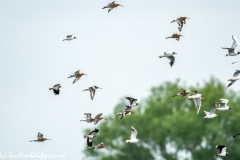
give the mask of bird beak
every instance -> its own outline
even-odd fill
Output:
[[[102,88],[97,88],[100,89],[104,89]]]
[[[182,35],[180,35],[183,37],[186,37]]]
[[[172,23],[176,21],[174,20],[172,21],[170,22]]]

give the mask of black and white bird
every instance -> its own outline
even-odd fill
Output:
[[[228,151],[227,153],[226,150],[227,147],[222,145],[218,145],[215,147],[221,151],[215,155],[218,156],[224,156],[228,155]]]
[[[93,87],[89,87],[89,88],[82,91],[90,91],[90,95],[92,101],[93,100],[95,95],[96,89],[103,89],[98,87],[99,86],[91,86]]]
[[[84,138],[87,138],[87,144],[88,148],[92,148],[93,139],[95,136],[100,130],[101,129],[95,128],[95,130],[94,130],[87,135],[84,136]]]
[[[129,100],[131,108],[132,107],[133,107],[138,105],[139,104],[135,102],[137,102],[137,99],[130,97],[125,97],[125,99]]]
[[[240,79],[239,75],[240,71],[240,70],[236,70],[232,78],[228,79],[228,81],[232,81],[228,84],[227,88],[234,84],[236,81]]]
[[[233,43],[231,47],[232,48],[223,48],[222,46],[222,49],[227,49],[228,50],[228,54],[225,55],[228,56],[235,56],[239,54],[240,54],[240,52],[235,49],[239,46],[239,43],[236,37],[234,35],[232,36],[233,42]]]
[[[130,129],[131,127],[131,133],[130,140],[126,140],[126,143],[138,143],[140,140],[136,138],[137,134],[138,134],[137,130],[133,127],[131,125]]]
[[[221,99],[220,98],[221,102],[216,102],[214,103],[219,104],[219,107],[216,108],[216,110],[225,111],[223,110],[228,110],[233,109],[231,107],[227,106],[227,103],[230,102],[226,99]]]
[[[50,87],[49,90],[53,90],[53,91],[55,95],[59,95],[61,86],[60,84],[58,84],[54,85],[51,89]]]
[[[193,92],[192,96],[188,96],[188,99],[191,100],[192,99],[194,101],[196,110],[196,114],[198,114],[200,110],[201,106],[201,100],[203,99],[203,95],[201,93],[200,95],[198,91],[193,91]]]
[[[69,41],[75,39],[77,39],[77,37],[76,37],[72,34],[68,35],[66,35],[66,38],[63,38],[62,41]]]
[[[160,56],[159,57],[159,58],[166,57],[170,60],[170,63],[169,63],[172,68],[173,64],[174,66],[175,60],[174,54],[178,54],[176,52],[168,51],[169,52],[164,52],[164,55]]]
[[[80,73],[80,70],[77,71],[73,73],[75,74],[70,75],[68,78],[76,77],[75,78],[73,82],[73,84],[79,80],[83,75],[87,75],[88,74]]]

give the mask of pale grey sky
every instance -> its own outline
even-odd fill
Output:
[[[115,2],[125,6],[114,9],[109,13],[101,8],[113,1],[105,0],[98,1],[94,0],[43,0],[39,1],[27,0],[0,0],[0,23],[1,28],[0,49],[0,68],[1,74],[0,93],[1,99],[0,104],[1,108],[0,117],[1,134],[0,139],[0,152],[24,153],[37,152],[43,152],[47,154],[66,154],[66,159],[73,160],[83,158],[82,150],[86,145],[86,141],[83,137],[82,131],[87,128],[94,129],[95,125],[79,122],[85,112],[90,112],[95,115],[101,112],[105,115],[111,114],[114,107],[122,96],[132,96],[140,99],[146,97],[150,88],[166,81],[174,81],[177,77],[192,85],[209,79],[212,74],[228,85],[227,79],[231,77],[240,64],[230,65],[234,61],[240,60],[240,56],[230,57],[225,57],[226,50],[222,50],[221,47],[231,47],[233,34],[240,40],[239,6],[240,1],[204,0],[200,1],[184,0],[180,2],[176,0],[170,1],[151,0],[146,1],[132,0],[120,0]],[[169,22],[181,16],[191,17],[183,28],[182,33],[185,37],[178,41],[164,38],[178,32],[177,24]],[[175,65],[171,68],[168,59],[158,57],[168,50],[177,52]],[[81,78],[76,84],[72,84],[73,79],[67,78],[70,74],[79,69],[88,75]],[[90,100],[89,93],[81,91],[96,84],[104,89],[97,90],[94,100]],[[53,139],[44,143],[32,143],[28,141],[36,138],[37,132],[43,133],[45,137]],[[60,95],[56,96],[47,89],[58,83],[62,85]],[[68,34],[73,34],[79,39],[67,42],[60,41]],[[236,82],[232,87],[239,91],[240,82]]]

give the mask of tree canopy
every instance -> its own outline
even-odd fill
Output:
[[[239,123],[240,111],[239,103],[240,105],[239,93],[226,89],[225,85],[215,78],[212,78],[201,86],[194,87],[185,85],[179,80],[172,82],[166,82],[158,86],[151,89],[150,95],[137,106],[133,108],[134,114],[129,116],[125,116],[122,120],[115,115],[123,110],[128,101],[123,99],[115,107],[112,115],[107,116],[105,121],[101,121],[99,126],[100,130],[93,142],[96,145],[103,141],[107,148],[93,152],[93,150],[88,148],[84,151],[87,157],[91,156],[93,158],[105,160],[121,160],[125,159],[144,160],[151,160],[155,159],[160,160],[186,160],[222,159],[215,156],[218,151],[215,147],[217,145],[223,145],[227,146],[228,157],[232,160],[240,158],[240,136],[233,139],[232,135],[240,133]],[[182,87],[188,91],[198,90],[204,96],[199,114],[197,116],[194,102],[186,97],[171,97],[179,92]],[[217,117],[210,119],[202,119],[205,115],[203,110],[210,111],[214,102],[219,102],[221,98],[229,100],[228,106],[234,108],[228,111],[216,111]],[[131,131],[130,126],[135,127],[138,131],[137,138],[141,140],[138,144],[134,144],[125,143],[125,140],[129,139]],[[85,131],[87,134],[90,130]]]

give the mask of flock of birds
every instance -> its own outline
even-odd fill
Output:
[[[215,111],[223,111],[230,110],[232,107],[227,106],[228,100],[226,99],[220,99],[221,102],[215,102],[209,112],[204,111],[205,115],[204,119],[210,119],[216,117]],[[132,110],[132,108],[138,105],[137,99],[130,97],[125,97],[130,103],[126,106],[124,110],[116,115],[116,117],[120,115],[120,119],[123,119],[127,115],[131,115],[135,113]],[[96,134],[101,130],[98,128],[96,128],[83,138],[87,138],[87,147],[95,149],[101,149],[106,147],[103,142],[102,142],[97,145],[93,147],[93,140],[96,136]],[[201,101],[204,96],[197,91],[193,91],[193,95],[189,96],[188,95],[188,99],[194,101],[196,110],[196,114],[198,114],[200,110],[201,106]],[[232,46],[229,48],[221,48],[229,50],[226,56],[235,56],[240,54],[236,49],[238,47],[239,43],[235,36],[232,36],[233,42]],[[85,120],[79,120],[84,121],[88,123],[94,123],[95,125],[104,118],[102,117],[102,113],[97,114],[94,118],[91,117],[92,113],[84,113],[85,117]],[[137,137],[138,131],[134,127],[130,126],[131,132],[130,140],[126,140],[126,143],[137,143],[141,141]],[[178,53],[170,51],[164,53],[164,55],[158,57],[161,58],[165,57],[170,60],[170,64],[171,68],[175,63],[175,59],[174,55]],[[191,19],[187,17],[180,17],[170,23],[177,22],[179,32],[181,32],[184,24],[186,24],[186,19]],[[67,78],[75,78],[73,84],[77,82],[81,77],[88,74],[82,73],[81,74],[79,69]],[[218,156],[225,156],[229,154],[226,150],[227,147],[223,145],[218,145],[215,147],[221,151],[215,155]],[[89,91],[91,100],[93,100],[97,89],[103,89],[97,86],[93,86],[86,89],[82,91]],[[232,78],[229,79],[230,82],[227,87],[229,87],[235,83],[236,81],[240,79],[239,74],[240,70],[236,70]],[[119,6],[123,6],[119,4],[116,4],[114,0],[113,2],[108,4],[101,9],[109,8],[108,13],[113,9]],[[43,142],[47,140],[52,140],[50,139],[44,138],[42,133],[38,132],[37,140],[32,140],[29,142]],[[61,86],[60,84],[57,84],[48,90],[53,90],[54,95],[59,95]],[[184,97],[191,93],[184,90],[186,89],[181,89],[180,92],[172,97],[179,96]],[[78,38],[72,34],[62,39],[62,41],[70,41]],[[174,33],[171,37],[166,37],[166,39],[170,38],[174,38],[179,41],[181,36],[184,37],[184,36],[178,33]],[[240,134],[240,133],[233,136],[234,138]],[[240,62],[238,61],[231,64]]]

